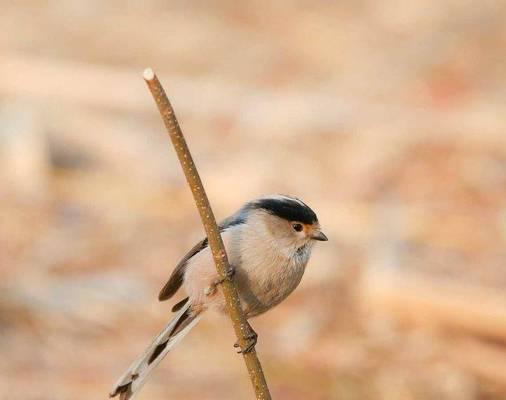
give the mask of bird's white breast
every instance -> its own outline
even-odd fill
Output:
[[[263,232],[253,229],[245,223],[227,229],[222,235],[230,264],[235,270],[235,279],[243,307],[248,318],[262,313],[278,304],[283,300],[297,287],[301,280],[311,252],[312,242],[300,249],[279,243]],[[199,305],[221,311],[225,310],[225,304],[221,294],[208,296],[208,289],[218,277],[210,250],[206,248],[190,259],[186,270],[183,284],[192,304]]]
[[[301,280],[311,252],[311,243],[299,250],[295,247],[283,246],[273,240],[266,240],[267,236],[261,234],[257,235],[248,231],[247,237],[241,236],[241,243],[239,243],[240,255],[236,269],[236,280],[238,288],[246,313],[249,317],[261,314],[281,302],[297,287]]]

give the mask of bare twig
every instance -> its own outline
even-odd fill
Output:
[[[231,271],[221,236],[213,213],[196,167],[171,105],[157,77],[151,69],[145,69],[144,78],[155,100],[190,187],[208,238],[210,248],[212,252],[218,273],[223,279],[223,293],[238,341],[239,345],[243,348],[248,345],[248,325],[240,304],[238,293],[234,283],[231,279],[227,279],[227,271]],[[271,399],[269,391],[261,365],[254,348],[249,352],[242,352],[257,399],[266,400]]]

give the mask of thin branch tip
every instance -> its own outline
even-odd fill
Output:
[[[149,81],[153,80],[155,78],[155,74],[152,68],[146,68],[143,72],[143,76],[144,80]]]
[[[244,327],[248,324],[242,309],[238,292],[233,280],[226,280],[227,273],[230,269],[225,248],[213,213],[196,167],[192,158],[185,139],[171,105],[161,84],[151,68],[144,70],[143,76],[159,110],[161,116],[179,160],[189,186],[191,190],[207,236],[209,245],[215,262],[218,275],[224,278],[222,289],[226,302],[229,315],[239,343],[243,348],[248,342]],[[268,386],[259,360],[253,346],[251,351],[242,353],[256,396],[257,400],[271,400]]]

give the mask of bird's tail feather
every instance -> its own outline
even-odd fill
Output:
[[[150,373],[160,362],[170,350],[176,346],[179,342],[197,323],[201,319],[201,314],[191,314],[190,305],[188,302],[184,307],[180,309],[174,317],[164,328],[145,351],[129,368],[121,377],[117,382],[110,394],[110,398],[120,394],[120,400],[126,400],[133,399],[145,382]]]

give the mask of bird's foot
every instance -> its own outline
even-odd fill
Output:
[[[220,278],[220,283],[222,283],[226,280],[232,280],[232,279],[234,276],[236,271],[235,270],[235,266],[234,268],[231,264],[228,269],[225,273],[225,277],[224,278]]]
[[[248,331],[244,337],[246,341],[245,345],[241,347],[239,341],[234,344],[234,347],[239,349],[237,351],[238,354],[243,353],[243,354],[251,352],[254,348],[257,342],[258,335],[257,334],[248,323]]]
[[[232,279],[235,274],[235,269],[233,266],[229,266],[231,267],[225,272],[225,276],[216,279],[206,288],[204,292],[206,296],[210,296],[214,294],[216,291],[217,286],[221,284],[226,280],[232,280]]]

